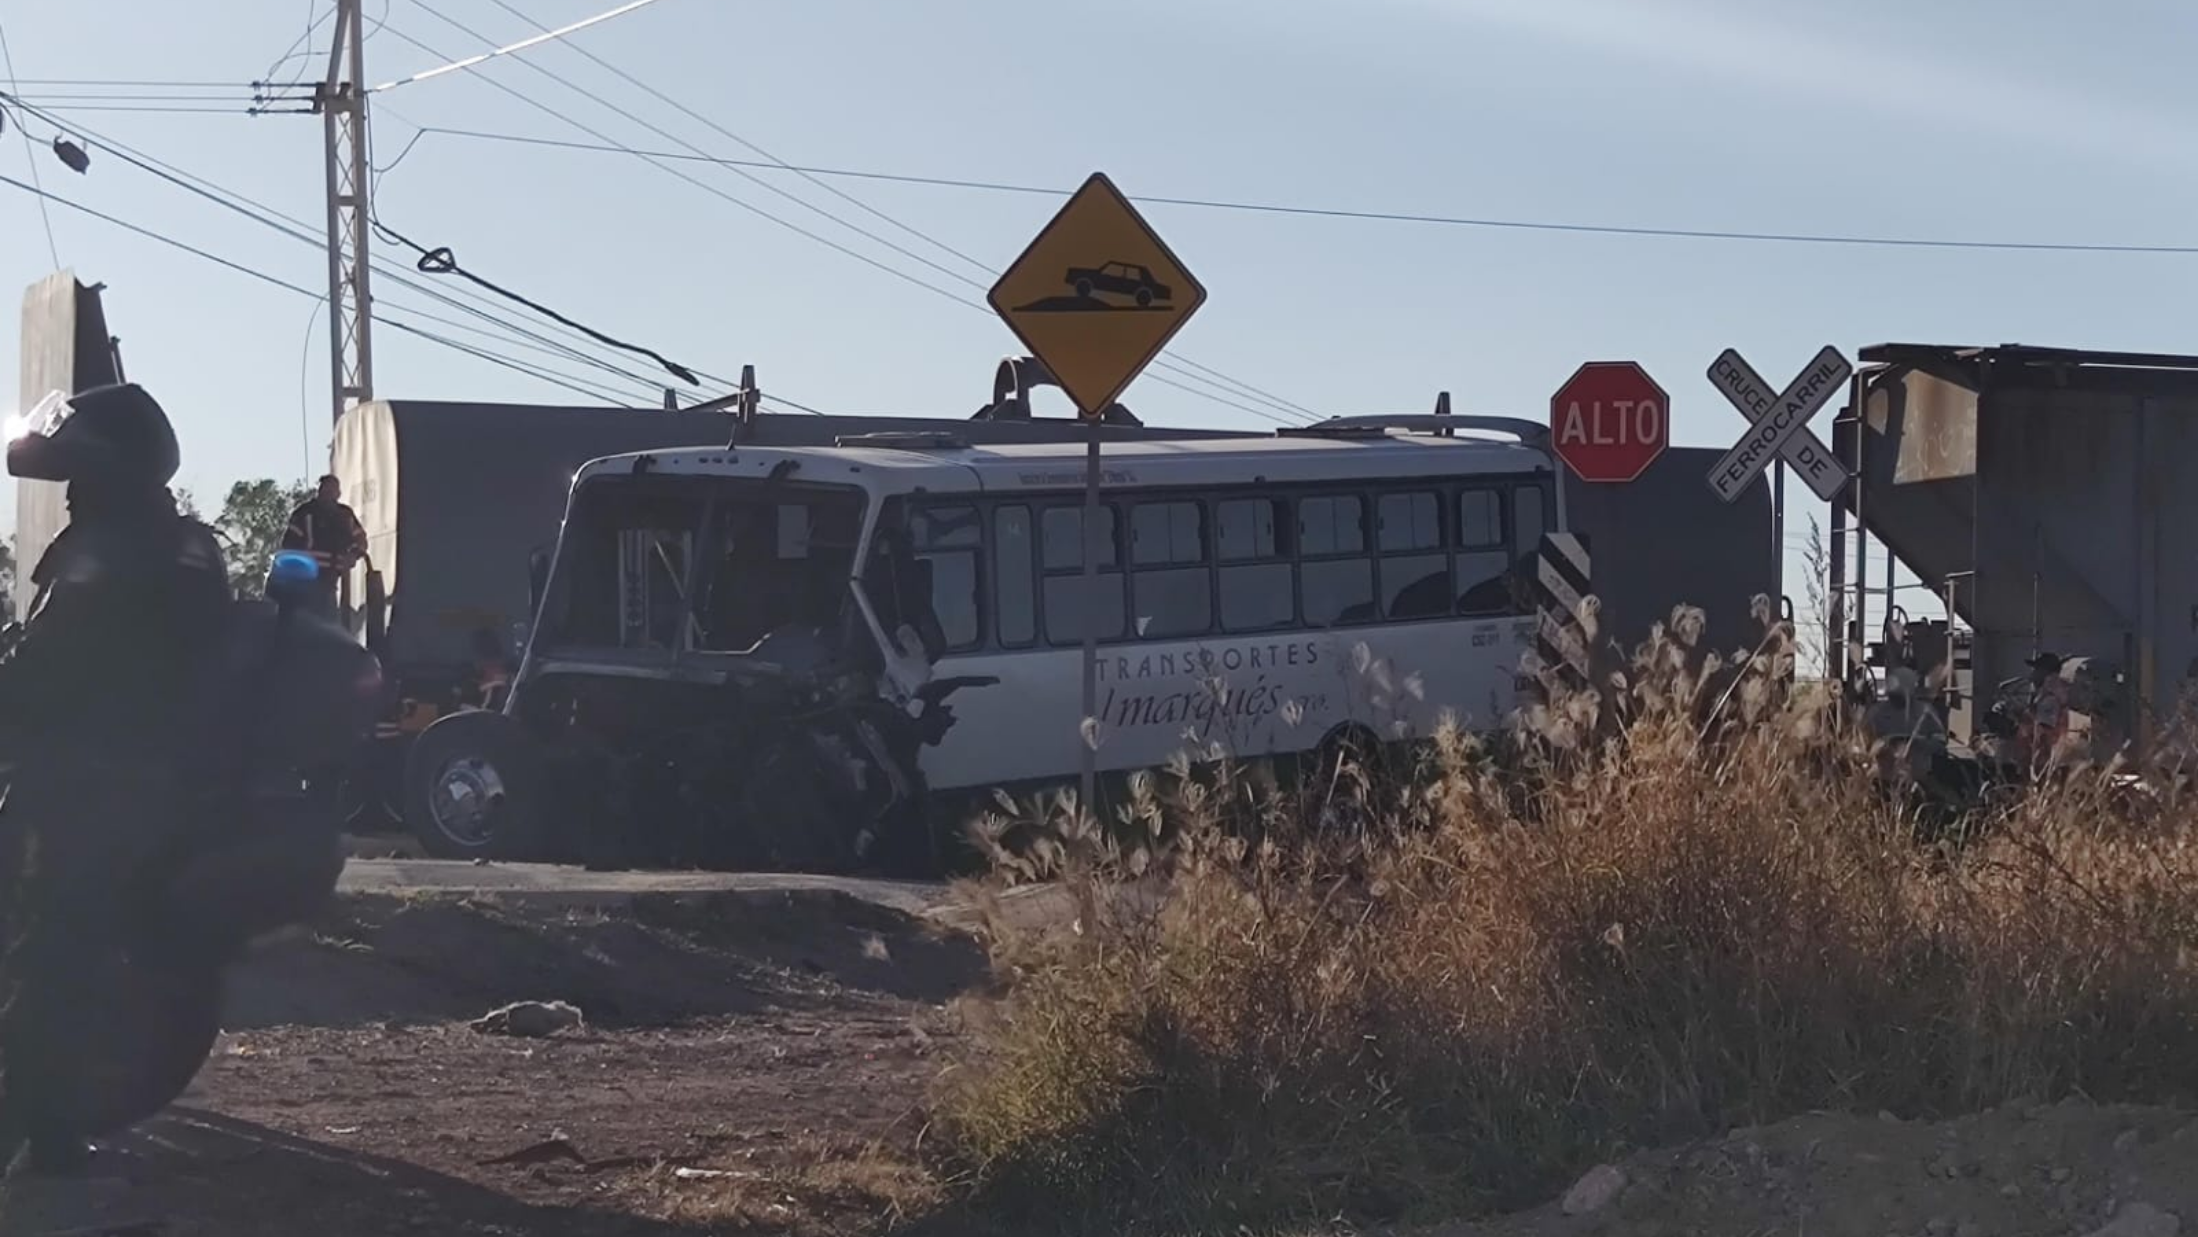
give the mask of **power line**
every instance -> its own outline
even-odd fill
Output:
[[[25,93],[0,92],[0,100],[26,107],[38,106],[54,112],[69,113],[107,112],[165,115],[236,115],[311,114],[314,109],[301,98],[287,98],[259,91],[245,97],[225,99],[209,94],[172,94],[129,92],[72,92],[32,91]],[[292,103],[300,106],[278,107],[276,103]]]
[[[51,202],[267,284],[321,302],[326,296],[280,277],[52,193],[34,185],[0,174],[0,183],[34,195],[43,203]],[[383,313],[376,318],[395,329],[544,382],[616,406],[628,405],[628,397],[567,373],[525,362],[424,329],[409,321]],[[782,395],[765,395],[764,401],[820,417],[828,414]],[[634,379],[653,394],[654,390],[645,380]],[[720,379],[711,379],[719,385],[731,385]]]
[[[951,279],[957,280],[981,291],[987,286],[962,272],[941,264],[857,225],[748,171],[729,168],[755,185]],[[675,142],[698,154],[706,154],[701,148],[559,74],[532,61],[524,61],[524,66],[664,139]],[[484,41],[491,41],[487,36],[444,14],[424,0],[413,0],[415,6],[469,36]],[[584,49],[573,47],[577,51],[603,62]]]
[[[578,360],[585,364],[589,358],[573,355],[573,350],[557,345],[534,343],[505,332],[499,332],[426,310],[416,305],[400,302],[390,297],[377,295],[377,304],[390,304],[415,319],[434,323],[446,329],[478,336],[508,347],[539,353],[565,360]],[[651,402],[659,398],[661,386],[648,378],[598,366],[614,379],[622,378]]]
[[[60,205],[145,238],[150,239],[268,284],[311,298],[321,294],[260,270],[222,257],[213,253],[44,190],[39,187],[0,174],[0,183],[34,194],[43,201]]]
[[[250,92],[256,83],[178,80],[51,78],[15,78],[18,86],[77,88],[180,89],[194,89]]]
[[[581,324],[537,302],[504,288],[460,266],[449,247],[428,249],[386,225],[376,218],[372,224],[379,235],[419,254],[418,268],[424,273],[456,275],[476,285],[587,335],[605,346],[646,356],[654,360],[670,374],[692,385],[701,385],[692,371],[651,349],[621,341]]]
[[[1199,362],[1178,355],[1163,358],[1162,364],[1169,363],[1208,374],[1211,378],[1198,378],[1194,375],[1184,375],[1199,381],[1207,381],[1243,392],[1250,396],[1317,420],[1323,415],[1313,410]],[[1177,373],[1183,373],[1183,369],[1178,368]]]
[[[511,346],[524,347],[583,364],[649,392],[652,400],[661,387],[656,381],[529,328],[500,317],[475,305],[448,295],[437,289],[384,271],[385,275],[401,287],[501,329],[504,341]],[[696,369],[697,375],[722,386],[728,384]],[[417,316],[424,312],[415,307],[406,308]],[[436,319],[447,325],[453,325],[446,319]]]
[[[1359,210],[1236,200],[1134,194],[1133,200],[1141,204],[1345,220],[1672,239],[1995,251],[2165,255],[2198,255],[2198,245],[1972,240],[1950,238],[1663,227],[1472,217],[1384,210]],[[783,165],[757,160],[740,160],[590,144],[561,139],[428,125],[423,132],[480,140],[756,168],[768,168],[810,175],[1015,194],[1066,197],[1074,190],[1026,184],[830,167]]]
[[[297,59],[308,58],[315,54],[308,46],[315,31],[337,13],[337,6],[331,3],[325,11],[320,11],[319,0],[308,0],[308,22],[303,32],[285,53],[270,65],[261,82],[254,83],[255,87],[292,89],[307,85],[305,81],[278,82],[274,80],[280,70]],[[380,16],[372,27],[359,36],[362,43],[374,36],[386,22],[392,0],[383,0]]]
[[[265,207],[244,204],[244,196],[93,131],[81,128],[77,131],[94,140],[124,162],[287,237],[319,250],[324,242],[306,222]],[[653,381],[454,298],[407,275],[403,266],[382,260],[375,267],[396,284],[503,329],[509,334],[536,341],[554,352],[635,383],[653,393],[658,389]],[[38,109],[27,107],[23,110],[50,124],[55,122]],[[722,379],[711,378],[720,385],[731,385]]]
[[[400,165],[425,134],[414,124],[415,132],[395,158],[385,165],[372,162],[373,135],[371,128],[368,136],[371,179],[369,199],[379,199],[381,180]],[[396,118],[408,124],[413,123],[400,116]]]
[[[814,232],[685,173],[661,159],[635,150],[548,104],[489,76],[479,79],[530,106],[637,157],[686,182],[805,237],[973,311],[993,316],[989,307]],[[531,61],[521,61],[527,67],[610,110],[700,154],[705,152],[603,97]],[[795,202],[891,249],[977,288],[985,285],[941,266],[796,196]],[[1153,375],[1154,381],[1271,421],[1287,423],[1287,418],[1159,375]],[[493,43],[487,36],[442,13],[423,0],[414,0],[415,6],[477,40]],[[387,32],[434,57],[448,59],[447,54],[391,26]],[[1214,383],[1195,374],[1184,374],[1193,381]],[[1288,415],[1314,416],[1309,410],[1296,410]],[[783,195],[784,191],[748,176]],[[1288,409],[1287,401],[1276,401]]]
[[[537,379],[615,405],[653,405],[662,390],[656,382],[499,317],[401,274],[402,266],[385,272],[397,285],[501,328],[508,335],[534,341],[539,350],[588,364],[632,385],[643,394],[639,401],[626,394],[610,393],[601,385],[546,366],[533,365],[402,322],[392,323],[396,328]],[[242,195],[97,133],[79,129],[128,164],[294,240],[319,248],[322,243],[302,221],[271,209],[242,204]],[[0,178],[5,183],[37,193],[43,205],[49,199],[116,225],[322,302],[326,296],[160,235],[32,186]],[[405,313],[452,328],[489,334],[411,306],[402,306]],[[736,385],[730,380],[690,367],[693,374],[723,388]],[[816,410],[779,396],[770,397],[778,402],[818,416]],[[54,119],[27,105],[24,110],[53,125]],[[526,343],[504,338],[510,346],[529,347]]]
[[[988,274],[993,273],[986,263],[882,211],[815,176],[804,173],[776,155],[709,116],[673,98],[646,81],[613,64],[605,58],[581,45],[573,44],[568,49],[661,102],[768,160],[756,165],[794,171],[816,186],[885,222]],[[506,0],[493,0],[497,5],[515,17],[541,28],[540,23]]]
[[[0,183],[34,194],[43,201],[54,203],[267,284],[309,298],[319,299],[324,295],[274,275],[52,193],[32,184],[0,174]],[[558,386],[595,398],[603,398],[601,391],[582,387],[559,376],[480,348],[450,340],[402,321],[389,321],[391,327]],[[620,401],[613,397],[608,402],[615,404]]]
[[[771,213],[724,190],[694,177],[658,159],[627,147],[615,147],[640,158],[686,182],[727,202],[854,259],[928,291],[976,307],[956,294]],[[491,77],[483,76],[479,80],[532,107],[606,142],[615,141],[600,131]],[[387,33],[432,55],[443,56],[441,52],[393,27],[387,27]]]
[[[53,110],[72,113],[98,112],[167,115],[219,115],[242,116],[261,114],[271,110],[289,110],[257,108],[248,103],[223,106],[79,103],[73,101],[59,104],[45,104]]]
[[[206,93],[104,90],[14,90],[17,97],[46,104],[71,103],[163,102],[208,104],[227,101]],[[239,97],[238,102],[253,101],[247,91]]]
[[[62,268],[49,209],[44,199],[37,153],[31,142],[28,132],[24,129],[22,136],[33,184],[40,187],[40,213],[54,269],[57,273]],[[20,83],[16,78],[11,49],[5,36],[4,23],[0,23],[0,65],[4,65],[9,77],[11,94],[20,89]]]
[[[589,364],[589,358],[572,356],[556,347],[537,344],[445,315],[438,314],[392,297],[377,296],[377,305],[399,310],[413,319],[433,323],[448,331],[456,331],[483,339],[507,348],[540,354],[561,360],[576,360],[583,364]],[[653,404],[660,398],[662,386],[645,378],[598,366],[590,366],[600,370],[603,376],[589,375],[587,380],[598,386],[623,391],[623,399],[634,399]]]
[[[987,280],[980,281],[942,267],[742,170],[739,174],[890,249],[984,292],[998,273],[992,266],[814,177],[805,177],[813,184],[983,272]],[[1161,357],[1154,364],[1187,379],[1268,403],[1288,417],[1318,418],[1312,410],[1212,368],[1178,357]],[[571,44],[568,49],[652,97],[769,160],[779,169],[790,169],[792,165],[718,121],[682,103],[581,45]],[[700,147],[642,119],[541,66],[530,64],[536,71],[698,154],[707,154]],[[422,0],[413,0],[417,6],[480,40],[486,37],[442,15]],[[540,29],[540,24],[505,0],[493,0],[506,11]],[[1216,402],[1272,420],[1280,419],[1230,399]],[[1210,399],[1216,398],[1180,382],[1168,382],[1173,387]],[[1207,378],[1190,370],[1202,370]]]
[[[1169,371],[1176,375],[1147,373],[1146,379],[1230,408],[1242,411],[1280,425],[1292,424],[1290,418],[1269,408],[1243,402],[1247,398],[1259,399],[1281,406],[1280,400],[1252,391],[1242,391],[1219,380],[1201,375],[1179,365]],[[1167,358],[1154,361],[1156,366],[1164,366]],[[1220,392],[1208,391],[1205,387],[1214,388]]]
[[[624,397],[591,384],[585,379],[512,359],[485,349],[432,332],[385,313],[376,314],[377,324],[386,325],[482,360],[615,406],[626,402]]]
[[[379,93],[401,86],[427,80],[451,72],[469,69],[489,60],[562,38],[592,26],[649,5],[656,0],[629,0],[616,8],[553,30],[546,30],[540,35],[400,79],[372,87],[368,93]]]
[[[424,310],[416,305],[406,305],[398,303],[389,297],[380,297],[377,302],[401,310],[411,319],[433,323],[447,330],[480,336],[510,347],[523,347],[554,356],[559,356],[555,349],[514,340],[508,336],[466,323]],[[310,400],[306,394],[306,376],[312,355],[312,323],[318,323],[321,306],[329,302],[324,293],[314,306],[314,313],[306,322],[306,342],[301,350],[297,372],[297,399],[299,403],[299,434],[308,436],[308,458],[312,453],[308,428]],[[629,391],[618,391],[608,402],[615,404],[622,402],[654,402],[657,397],[657,389],[643,380],[635,380],[635,387],[643,392],[639,399]],[[587,382],[591,391],[603,391],[600,383],[552,369],[543,364],[540,374],[560,374],[577,382]],[[443,343],[448,347],[459,347],[456,341],[446,341],[442,338],[437,338],[437,343]],[[409,327],[398,327],[398,330],[409,330]]]
[[[307,49],[314,32],[337,11],[333,3],[324,11],[319,11],[318,0],[308,0],[308,21],[304,30],[285,53],[270,64],[264,76],[271,83],[279,71],[295,60],[311,54]]]
[[[1247,413],[1276,424],[1287,425],[1292,423],[1290,419],[1264,408],[1248,404],[1189,385],[1188,381],[1170,377],[1165,373],[1156,374],[1148,371],[1144,376],[1145,381],[1169,387],[1223,406]],[[1211,382],[1190,374],[1190,380]],[[1156,360],[1155,365],[1165,364]]]
[[[805,175],[775,154],[704,113],[686,105],[580,44],[567,44],[567,49],[675,110],[770,161],[765,165],[802,174],[804,179],[877,218],[979,270],[990,279],[999,274],[990,265],[814,176]],[[1159,362],[1190,380],[1265,401],[1288,414],[1316,415],[1312,410],[1197,362],[1175,356]],[[780,189],[754,176],[746,177],[867,237],[982,291],[989,285],[941,267]],[[543,67],[529,65],[545,75],[701,155],[702,149],[626,112]],[[1221,399],[1180,382],[1168,381],[1168,385],[1271,420],[1266,413],[1231,399]],[[541,30],[545,27],[506,0],[494,0],[498,7]],[[422,0],[414,0],[418,6],[477,38],[485,37],[437,13]],[[427,131],[416,125],[415,141]]]

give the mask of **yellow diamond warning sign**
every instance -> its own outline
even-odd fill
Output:
[[[1035,358],[1050,371],[1086,418],[1098,418],[1206,300],[1203,288],[1104,174],[1094,173],[993,286],[987,300]]]

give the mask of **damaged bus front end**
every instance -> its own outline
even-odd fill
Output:
[[[880,511],[888,507],[861,452],[723,447],[595,460],[577,474],[521,666],[502,710],[453,713],[422,733],[406,763],[406,816],[432,853],[448,857],[757,870],[845,871],[863,867],[930,868],[938,858],[926,821],[918,754],[952,723],[943,698],[963,683],[934,680],[921,609],[929,588]]]

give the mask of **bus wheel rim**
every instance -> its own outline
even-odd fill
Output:
[[[494,817],[506,798],[506,789],[502,777],[493,764],[484,758],[473,756],[454,759],[444,764],[429,789],[429,809],[436,828],[454,841],[466,846],[480,846],[490,840],[494,832]]]

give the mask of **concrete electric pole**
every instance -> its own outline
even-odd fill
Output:
[[[371,329],[372,301],[369,281],[370,185],[368,173],[367,87],[363,71],[362,0],[338,0],[326,78],[315,87],[314,108],[324,120],[332,422],[350,407],[373,398]]]

